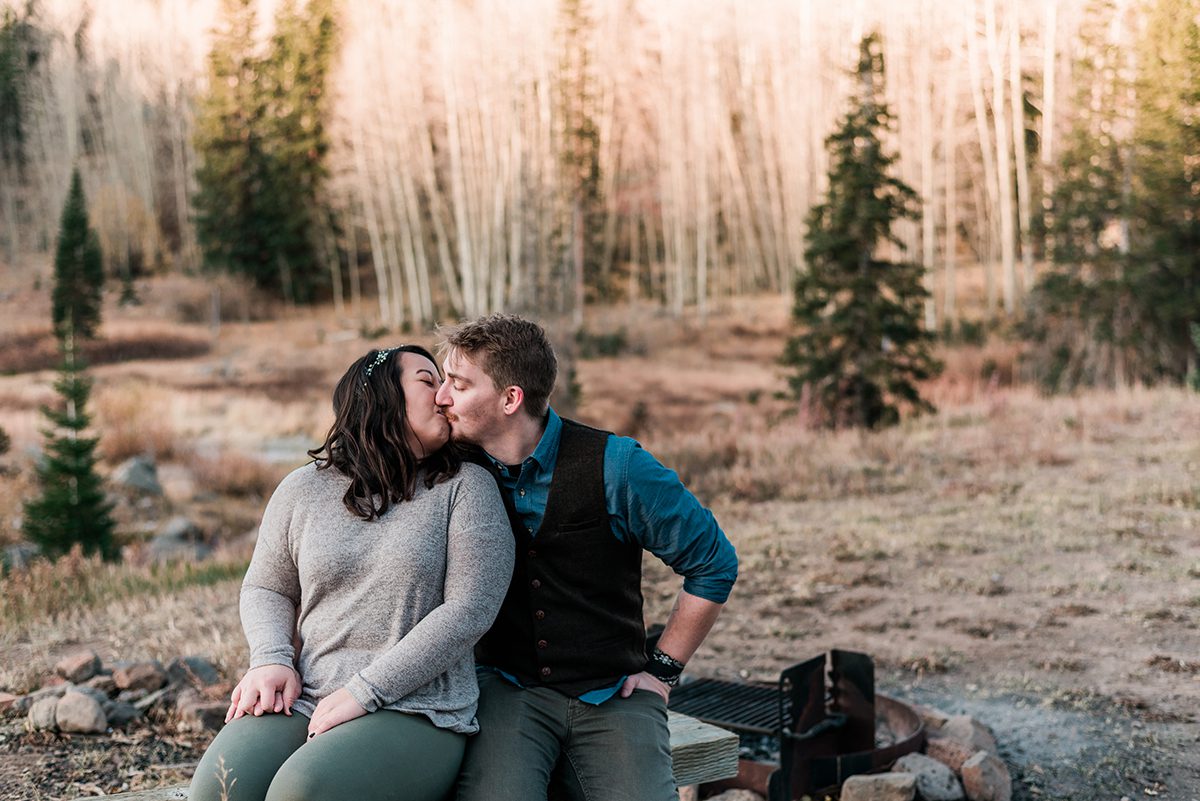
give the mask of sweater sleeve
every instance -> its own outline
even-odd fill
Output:
[[[289,530],[295,505],[295,483],[294,474],[282,481],[267,504],[250,564],[241,589],[240,600],[240,616],[250,651],[250,668],[273,664],[293,666],[295,654],[292,639],[296,621],[296,611],[300,601],[300,589],[297,567],[290,546]]]
[[[443,602],[428,613],[408,633],[347,683],[347,690],[368,713],[389,705],[427,684],[469,654],[494,621],[509,584],[516,552],[511,529],[495,481],[482,468],[465,464],[453,498],[447,537],[446,573],[444,579]]]

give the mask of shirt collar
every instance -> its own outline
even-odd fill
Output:
[[[561,418],[552,408],[548,408],[546,425],[542,435],[533,453],[522,464],[533,461],[544,471],[548,470],[552,471],[555,468],[563,424]],[[487,453],[488,458],[501,470],[505,469],[505,465]]]

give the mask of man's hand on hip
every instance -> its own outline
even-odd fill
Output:
[[[623,698],[629,698],[635,690],[648,690],[659,694],[666,702],[669,698],[670,688],[658,679],[646,672],[641,672],[628,677],[622,686],[619,694]]]

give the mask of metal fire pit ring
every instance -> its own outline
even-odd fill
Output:
[[[864,654],[837,650],[783,670],[777,686],[702,679],[679,686],[672,694],[670,707],[674,710],[739,733],[744,740],[772,741],[778,761],[756,755],[740,759],[738,778],[714,784],[711,789],[741,788],[752,790],[774,801],[786,801],[836,788],[849,776],[883,770],[903,755],[920,750],[926,742],[924,723],[916,711],[897,699],[874,692],[873,662]]]

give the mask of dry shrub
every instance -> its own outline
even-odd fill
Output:
[[[218,322],[259,322],[277,319],[280,312],[280,303],[270,295],[247,284],[226,275],[203,283],[187,283],[171,289],[171,301],[175,319],[183,323],[212,325],[216,313]]]
[[[137,455],[149,455],[157,459],[168,459],[178,451],[178,437],[170,421],[171,417],[167,412],[171,402],[171,396],[165,388],[132,379],[114,385],[98,387],[94,399],[95,427],[99,437],[98,453],[112,464]]]
[[[233,452],[223,452],[215,456],[198,456],[190,460],[189,464],[198,489],[225,496],[249,497],[267,499],[290,468],[268,463],[244,454]]]
[[[141,325],[83,343],[82,351],[89,365],[98,365],[137,360],[169,360],[193,358],[209,353],[211,346],[210,340],[163,325]],[[56,340],[49,328],[41,328],[12,333],[0,338],[0,373],[8,374],[29,372],[56,368],[61,361]]]
[[[992,337],[982,346],[963,345],[944,349],[936,355],[944,362],[945,368],[939,376],[923,384],[920,389],[922,396],[939,408],[958,406],[992,398],[1002,389],[1012,388],[1017,382],[1022,347],[1021,343]]]

